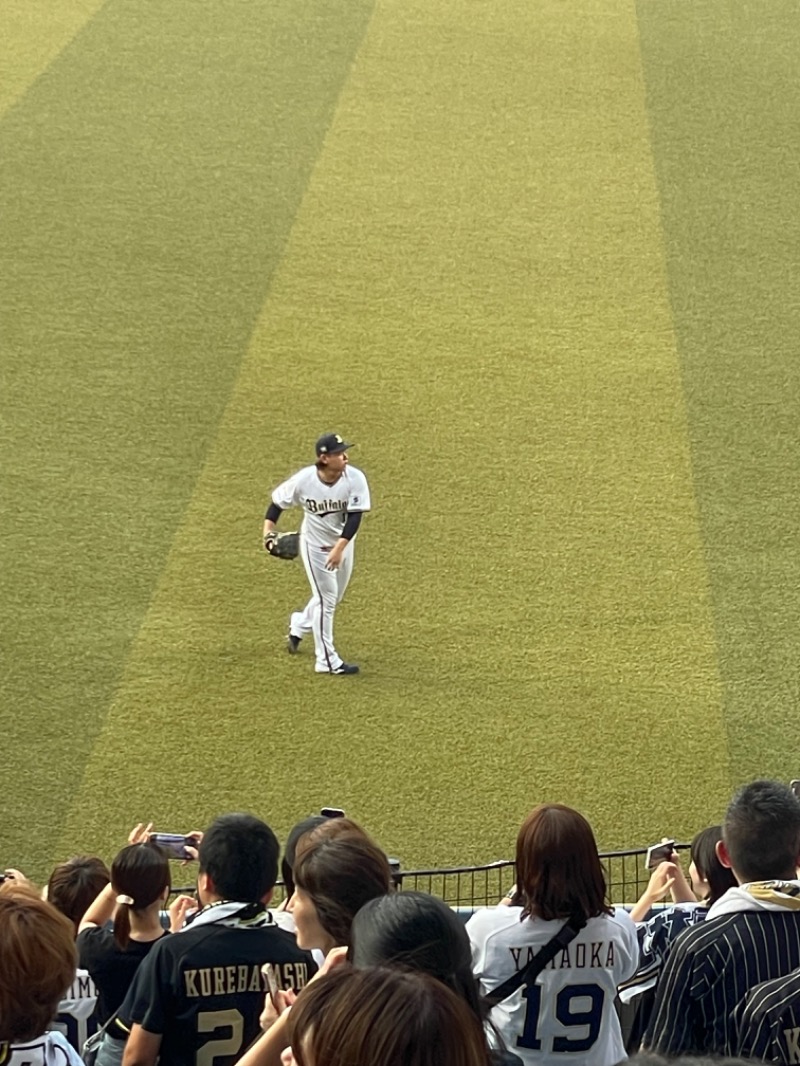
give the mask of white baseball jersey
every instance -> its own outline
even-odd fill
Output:
[[[305,467],[275,489],[272,495],[272,502],[283,510],[296,506],[303,507],[304,515],[301,530],[308,544],[315,547],[332,547],[342,534],[347,512],[362,512],[370,510],[370,496],[366,478],[361,471],[348,465],[337,482],[332,485],[325,484],[319,477],[316,466]]]
[[[83,1066],[82,1060],[78,1054],[69,1044],[61,1033],[49,1032],[34,1040],[23,1043],[10,1045],[7,1050],[9,1056],[3,1059],[3,1066]]]
[[[59,1004],[57,1017],[53,1025],[54,1029],[62,1033],[70,1044],[79,1052],[83,1050],[83,1045],[90,1035],[97,1031],[98,1026],[95,1016],[95,1011],[97,1000],[97,989],[89,973],[84,969],[78,969],[72,984]]]
[[[490,1016],[511,1051],[519,1055],[528,1066],[611,1066],[627,1058],[614,1002],[617,986],[636,972],[639,950],[635,926],[626,912],[618,908],[613,915],[593,918],[545,968],[532,986],[522,987],[492,1010]],[[473,966],[485,995],[524,968],[564,925],[562,920],[521,919],[521,908],[501,906],[477,912],[466,925],[473,948]]]

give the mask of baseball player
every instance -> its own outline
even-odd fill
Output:
[[[315,671],[320,674],[351,675],[359,673],[358,665],[344,662],[335,650],[333,632],[335,608],[342,598],[352,573],[355,537],[359,529],[363,513],[370,510],[369,488],[364,473],[349,465],[348,450],[351,446],[339,434],[322,435],[316,442],[316,464],[303,468],[275,489],[265,515],[264,530],[264,545],[268,550],[275,533],[276,525],[283,510],[295,506],[303,507],[304,515],[300,530],[300,552],[311,588],[311,597],[304,609],[291,614],[287,643],[289,654],[296,654],[302,637],[313,632],[316,654]]]

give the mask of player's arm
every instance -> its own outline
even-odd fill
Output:
[[[343,553],[352,539],[357,533],[361,523],[363,512],[359,511],[347,512],[345,523],[340,537],[336,542],[329,553],[326,565],[327,569],[335,569],[340,565]]]
[[[150,1032],[138,1024],[134,1024],[131,1029],[130,1035],[126,1043],[123,1061],[123,1066],[154,1066],[157,1061],[162,1040],[162,1035]]]
[[[283,509],[273,502],[268,507],[265,514],[263,533],[264,545],[266,549],[274,533],[279,519]]]
[[[274,533],[280,516],[285,509],[302,504],[298,492],[297,485],[301,472],[298,472],[280,485],[273,491],[270,503],[266,510],[263,529],[264,547],[268,547],[268,540]]]

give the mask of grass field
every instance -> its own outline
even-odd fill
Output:
[[[800,14],[791,0],[575,0],[7,0],[7,63],[0,95],[1,264],[0,463],[3,508],[0,862],[42,876],[52,860],[81,849],[112,855],[133,822],[151,818],[164,831],[200,827],[222,809],[254,809],[281,833],[322,803],[342,805],[408,866],[508,857],[521,816],[542,798],[575,804],[591,818],[603,847],[643,843],[666,832],[683,837],[719,818],[734,784],[756,776],[800,777],[800,756],[791,725],[800,681],[800,511],[799,356]],[[259,529],[271,488],[305,461],[321,431],[346,432],[373,489],[374,507],[358,540],[355,578],[337,618],[337,645],[363,668],[357,679],[315,677],[308,648],[293,660],[282,650],[288,614],[308,596],[302,568],[265,559]]]

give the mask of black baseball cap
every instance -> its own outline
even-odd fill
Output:
[[[338,434],[331,433],[321,436],[316,443],[316,452],[317,456],[341,453],[354,445],[345,441],[343,437]]]

